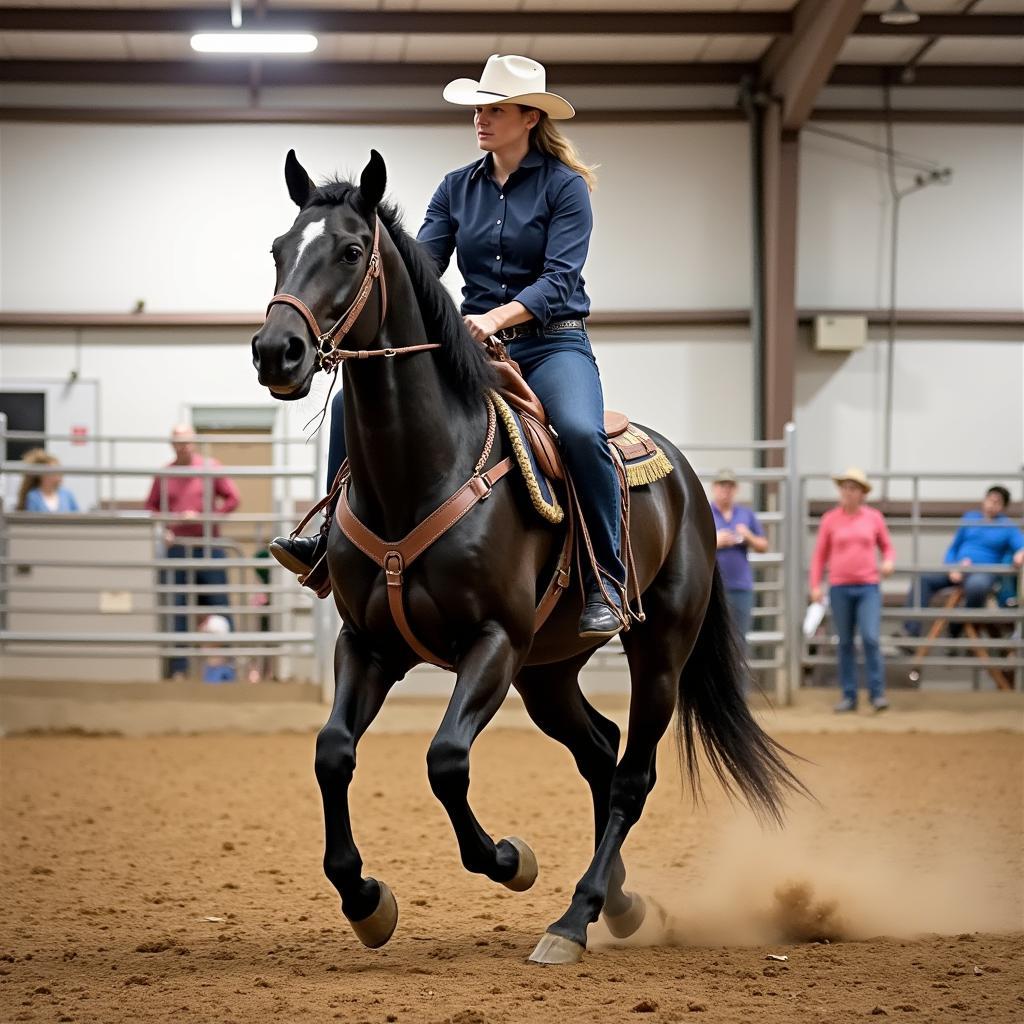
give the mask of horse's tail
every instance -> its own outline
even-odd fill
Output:
[[[740,641],[729,611],[717,563],[714,569],[710,600],[693,650],[680,676],[676,728],[679,757],[698,798],[701,792],[697,747],[697,736],[714,773],[729,792],[739,791],[757,815],[782,823],[786,790],[808,793],[781,757],[791,753],[767,735],[752,717],[743,692],[748,670]]]

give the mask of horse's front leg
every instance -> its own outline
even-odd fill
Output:
[[[429,779],[433,791],[447,811],[458,841],[462,862],[467,870],[484,875],[517,891],[528,889],[536,879],[537,863],[532,851],[521,839],[511,838],[495,843],[478,822],[468,802],[470,748],[474,741],[500,707],[525,656],[525,651],[516,648],[505,631],[497,625],[489,625],[459,661],[455,688],[441,725],[429,748],[427,758]]]
[[[315,769],[323,800],[326,837],[324,873],[341,895],[342,910],[359,938],[366,946],[379,947],[389,940],[397,924],[397,905],[388,887],[374,879],[362,877],[362,861],[352,835],[348,801],[348,792],[356,765],[355,751],[358,741],[376,716],[395,681],[394,675],[386,673],[354,633],[344,627],[337,641],[335,661],[336,689],[331,714],[317,737]]]

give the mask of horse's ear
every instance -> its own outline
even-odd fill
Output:
[[[300,208],[304,207],[315,187],[307,172],[298,161],[294,150],[289,150],[285,162],[285,177],[290,197]]]
[[[375,150],[371,150],[370,160],[363,170],[360,178],[359,195],[361,204],[367,212],[373,212],[384,196],[387,180],[386,165],[381,155]]]

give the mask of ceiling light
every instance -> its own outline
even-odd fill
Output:
[[[190,42],[193,50],[204,53],[233,54],[286,54],[309,53],[315,50],[318,44],[317,36],[307,33],[274,33],[254,31],[234,31],[229,33],[201,33],[193,35]]]
[[[920,20],[920,16],[903,0],[894,0],[892,6],[880,16],[880,20],[883,24],[899,26],[915,24]]]

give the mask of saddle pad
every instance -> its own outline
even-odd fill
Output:
[[[618,452],[625,466],[628,486],[633,488],[654,483],[671,473],[673,469],[672,464],[662,451],[646,432],[631,422],[624,432],[610,439],[610,445]]]
[[[564,518],[564,511],[559,502],[553,486],[540,470],[518,414],[498,392],[490,391],[490,396],[494,403],[499,422],[507,437],[513,450],[513,455],[523,479],[534,508],[541,517],[552,524],[560,524]]]

